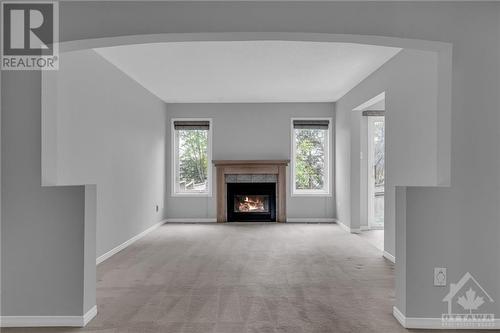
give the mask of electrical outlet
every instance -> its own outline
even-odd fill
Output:
[[[447,270],[446,268],[434,268],[434,286],[446,286],[447,282],[446,274]]]

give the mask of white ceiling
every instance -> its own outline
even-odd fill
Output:
[[[336,101],[386,62],[402,49],[396,48],[347,43],[298,42],[283,41],[243,41],[239,42],[190,42],[141,44],[94,49],[102,56],[166,103],[225,102],[315,102]]]

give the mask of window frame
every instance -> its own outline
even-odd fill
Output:
[[[296,117],[291,119],[290,135],[291,141],[291,181],[290,179],[291,187],[291,197],[332,197],[332,178],[331,174],[332,170],[332,151],[333,127],[334,125],[332,117]],[[328,127],[325,151],[327,155],[325,159],[327,164],[325,170],[325,189],[319,190],[305,190],[297,189],[295,180],[296,174],[296,138],[294,124],[294,120],[327,120],[329,123]]]
[[[171,184],[171,197],[212,197],[212,169],[212,143],[213,123],[212,118],[171,118]],[[179,192],[177,187],[176,178],[178,171],[178,141],[174,124],[177,121],[209,121],[207,153],[207,180],[208,186],[206,192]]]

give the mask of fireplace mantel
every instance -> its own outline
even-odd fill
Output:
[[[290,160],[214,160],[213,162],[217,171],[217,222],[227,222],[227,194],[226,175],[235,174],[272,174],[277,175],[276,189],[277,217],[278,222],[286,222],[286,168]]]

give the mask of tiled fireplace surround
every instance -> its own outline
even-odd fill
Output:
[[[227,222],[227,183],[276,183],[276,196],[277,222],[286,222],[286,170],[289,160],[216,160],[213,162],[217,171],[217,222]]]
[[[225,177],[225,183],[277,183],[277,175],[275,174],[226,174]]]

